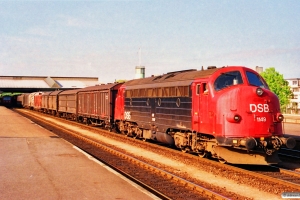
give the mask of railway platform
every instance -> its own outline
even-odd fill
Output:
[[[139,186],[124,178],[111,170],[103,164],[86,155],[69,143],[47,130],[7,108],[0,106],[0,190],[0,199],[158,199],[158,198],[144,190]]]
[[[283,130],[286,136],[289,137],[293,137],[299,141],[300,141],[300,115],[296,115],[286,114],[284,116]]]
[[[296,114],[284,114],[284,122],[289,123],[300,124],[300,115]]]

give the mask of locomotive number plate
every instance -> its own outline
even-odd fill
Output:
[[[256,121],[259,122],[266,122],[266,117],[256,117]]]

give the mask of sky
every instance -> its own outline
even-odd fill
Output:
[[[254,69],[256,65],[265,68],[273,67],[286,78],[300,78],[300,0],[181,0],[128,0],[102,1],[78,0],[50,1],[0,0],[0,76],[38,76],[99,77],[99,81],[103,83],[113,82],[117,80],[129,80],[135,78],[135,66],[145,66],[146,77],[163,74],[168,72],[189,69],[199,69],[209,66],[244,66]]]

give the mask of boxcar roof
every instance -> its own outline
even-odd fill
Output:
[[[74,94],[78,93],[80,89],[75,89],[71,90],[66,90],[58,94],[63,95]]]
[[[50,96],[54,96],[64,91],[62,90],[54,90],[56,91],[52,91],[49,95]]]
[[[45,92],[41,95],[43,96],[47,96],[51,94],[50,93],[54,92],[52,91],[48,91],[50,92]]]
[[[79,92],[86,92],[93,91],[104,90],[108,90],[118,85],[119,84],[121,83],[108,83],[110,84],[106,84],[100,85],[92,86],[80,89],[79,88]]]
[[[215,68],[211,69],[203,70],[196,71],[198,70],[188,70],[172,72],[158,76],[151,77],[139,79],[132,80],[125,83],[123,84],[128,88],[132,88],[132,90],[135,86],[142,85],[150,84],[149,85],[149,87],[152,87],[153,85],[162,84],[166,86],[168,86],[176,84],[187,85],[191,83],[193,79],[202,78],[207,78],[211,75],[216,71],[220,69],[221,68]],[[147,87],[148,87],[148,86],[144,86]]]

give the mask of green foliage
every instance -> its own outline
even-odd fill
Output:
[[[289,103],[289,101],[293,94],[289,86],[287,81],[285,80],[284,79],[283,75],[276,71],[274,67],[270,67],[270,68],[265,69],[265,71],[261,73],[261,75],[265,80],[269,86],[270,90],[274,92],[278,97],[280,101],[280,105],[282,110],[286,110],[285,109]]]
[[[114,81],[117,83],[123,83],[127,81],[128,80],[124,80],[121,79],[119,80]]]
[[[18,93],[4,92],[0,94],[0,97],[9,96],[14,96],[22,94],[18,92],[16,92]]]

